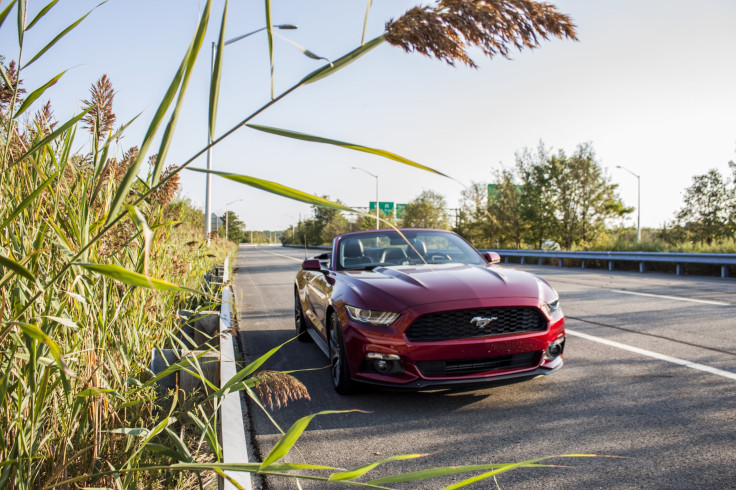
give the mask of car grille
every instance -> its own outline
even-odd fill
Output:
[[[419,361],[415,363],[417,367],[425,376],[452,376],[465,375],[497,370],[506,369],[519,369],[536,367],[541,360],[542,352],[528,352],[504,356],[476,359],[469,359],[438,361]]]
[[[537,308],[527,307],[505,307],[495,308],[463,310],[434,313],[421,316],[410,326],[406,332],[407,339],[415,342],[427,342],[457,339],[483,337],[523,332],[542,331],[546,330],[547,324],[546,320]],[[478,321],[471,323],[474,318],[496,319],[484,326],[480,326]]]

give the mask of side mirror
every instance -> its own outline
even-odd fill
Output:
[[[487,262],[492,263],[490,264],[498,263],[502,260],[499,254],[495,252],[487,252],[483,254],[483,256]]]
[[[317,271],[321,271],[321,264],[319,260],[317,259],[305,259],[302,263],[302,269],[304,270]]]

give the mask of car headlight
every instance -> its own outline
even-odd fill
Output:
[[[560,306],[559,297],[553,300],[548,302],[543,305],[544,309],[551,315],[558,310],[559,310]]]
[[[396,321],[396,320],[400,315],[397,313],[376,311],[349,306],[346,305],[346,310],[351,319],[358,322],[370,325],[387,327]]]

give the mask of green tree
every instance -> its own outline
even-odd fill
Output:
[[[523,224],[523,232],[524,240],[539,250],[542,246],[543,242],[549,239],[557,240],[557,193],[555,188],[551,186],[549,177],[550,167],[548,163],[550,156],[541,141],[535,154],[526,149],[516,155],[516,167],[521,183],[521,191],[520,212]]]
[[[522,214],[528,240],[539,247],[544,240],[553,239],[567,249],[576,244],[584,247],[593,241],[604,231],[609,220],[630,213],[633,209],[625,207],[616,192],[617,187],[603,172],[589,143],[578,145],[574,153],[568,156],[561,150],[555,155],[549,153],[541,143],[535,157],[528,150],[516,159],[522,182]]]
[[[244,222],[239,218],[237,214],[232,211],[228,211],[220,217],[220,218],[224,224],[220,231],[220,235],[236,243],[240,243],[245,241],[245,230],[246,226]]]
[[[568,249],[574,244],[585,246],[596,238],[605,228],[608,220],[630,213],[633,209],[624,207],[620,198],[616,193],[617,185],[611,183],[609,178],[603,174],[602,170],[595,158],[595,154],[589,142],[578,146],[574,154],[568,158],[562,150],[549,160],[551,170],[550,174],[552,185],[557,189],[557,213],[560,235],[559,243]]]
[[[705,174],[694,176],[692,185],[685,190],[684,202],[683,207],[676,215],[678,222],[685,230],[690,240],[710,244],[714,241],[720,240],[728,236],[729,214],[733,213],[732,203],[733,197],[718,169],[712,169]]]
[[[462,236],[477,248],[486,248],[491,246],[491,224],[489,219],[488,204],[488,183],[483,183],[473,182],[468,188],[462,191],[462,199],[461,206],[458,213],[458,219],[454,231]]]
[[[351,224],[350,231],[376,230],[376,221],[374,213],[357,215]],[[380,228],[388,228],[386,222],[388,222],[395,226],[397,221],[393,213],[389,215],[379,210]]]
[[[425,190],[416,198],[407,204],[404,212],[404,216],[402,220],[402,226],[409,228],[424,228],[449,229],[449,221],[446,202],[444,196],[431,190]]]
[[[496,172],[497,181],[494,194],[490,196],[488,205],[492,242],[498,247],[512,245],[517,248],[521,248],[522,234],[524,227],[521,209],[521,196],[520,187],[516,184],[514,172],[508,169],[504,169]]]

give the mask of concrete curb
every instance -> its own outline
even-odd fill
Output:
[[[230,392],[224,398],[220,407],[221,413],[223,463],[248,463],[249,459],[241,401],[239,392]],[[222,292],[222,304],[220,312],[220,350],[221,354],[220,369],[220,383],[221,389],[237,372],[234,339],[230,330],[231,326],[231,303],[234,299],[231,287],[226,285]],[[246,490],[253,490],[251,473],[242,472],[225,471],[225,474]],[[227,284],[229,279],[228,274],[229,256],[224,263],[223,283]],[[238,488],[235,484],[225,479],[221,488],[228,490]]]

